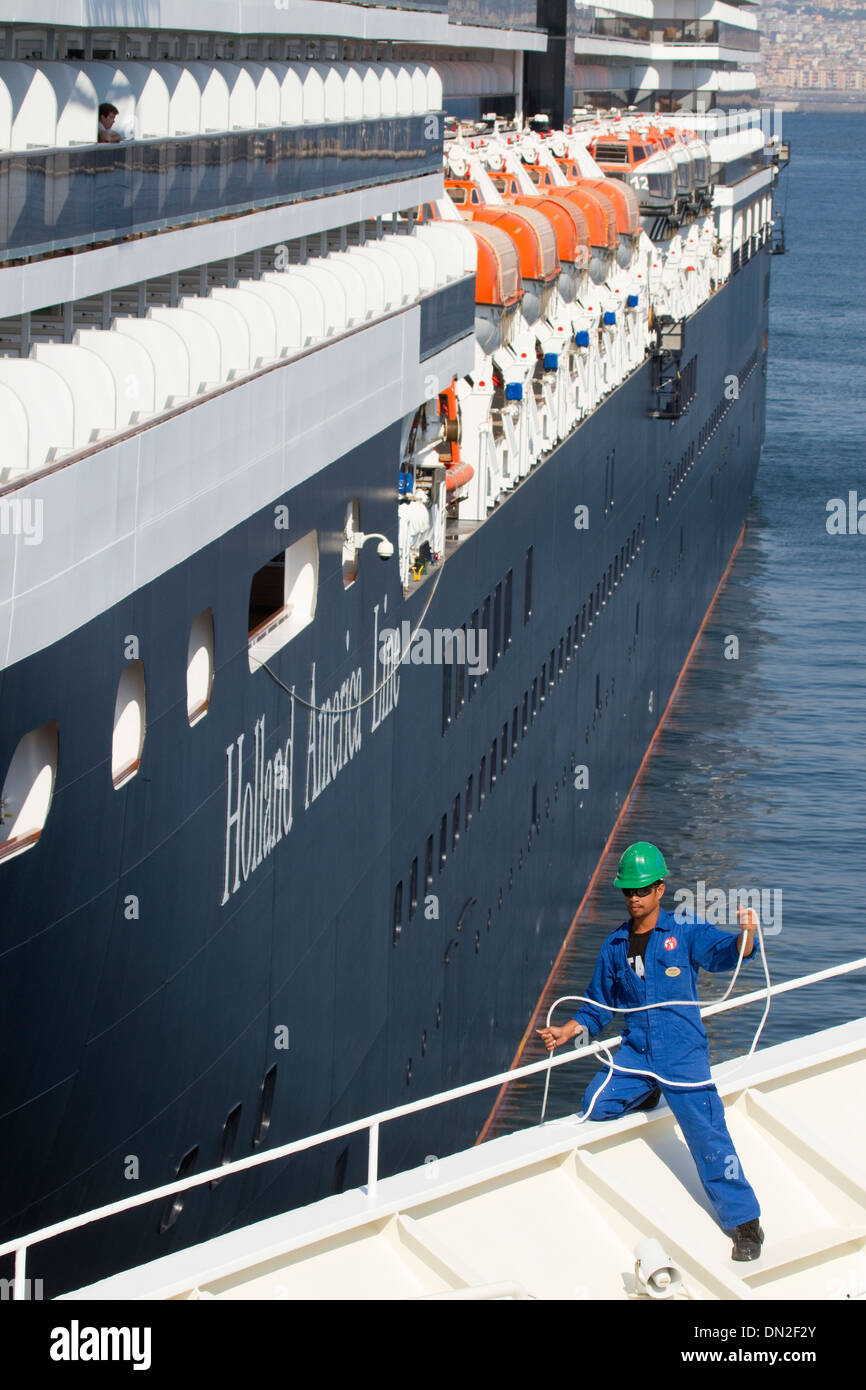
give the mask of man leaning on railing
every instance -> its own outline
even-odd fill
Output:
[[[119,113],[117,108],[111,103],[106,102],[99,105],[98,113],[98,130],[97,143],[120,143],[124,137],[112,128]]]

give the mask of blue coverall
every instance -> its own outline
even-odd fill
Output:
[[[693,1089],[656,1082],[652,1076],[634,1076],[615,1071],[592,1110],[590,1121],[614,1119],[640,1106],[658,1084],[679,1126],[697,1167],[702,1185],[723,1229],[730,1230],[761,1215],[757,1198],[744,1176],[725,1122],[723,1104],[711,1081],[708,1041],[697,1007],[682,1006],[621,1015],[623,1042],[613,1056],[618,1065],[652,1072],[671,1081],[696,1083]],[[734,970],[738,957],[738,934],[724,931],[692,917],[681,923],[662,909],[646,944],[644,980],[629,966],[627,954],[631,922],[622,923],[604,942],[586,995],[602,1003],[623,1008],[669,1000],[697,999],[697,968],[713,971]],[[593,1036],[602,1031],[615,1016],[607,1009],[586,1004],[573,1018]],[[590,1082],[583,1099],[583,1113],[610,1074],[607,1065]]]

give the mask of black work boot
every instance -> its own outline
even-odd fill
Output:
[[[743,1223],[733,1230],[725,1232],[734,1240],[731,1258],[735,1261],[750,1261],[759,1259],[764,1238],[764,1233],[760,1225],[758,1217],[748,1222]]]
[[[661,1096],[660,1087],[655,1087],[649,1094],[643,1102],[633,1107],[633,1112],[653,1110],[658,1104]]]

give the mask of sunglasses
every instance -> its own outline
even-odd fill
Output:
[[[626,898],[633,896],[645,897],[652,892],[656,884],[652,884],[644,887],[634,888],[624,888],[621,890]]]

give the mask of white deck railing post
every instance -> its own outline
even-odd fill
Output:
[[[378,1175],[379,1121],[370,1124],[369,1132],[368,1165],[367,1199],[370,1206],[375,1205]]]
[[[26,1295],[26,1264],[28,1245],[22,1245],[16,1249],[15,1254],[13,1294],[13,1300],[24,1300]]]

